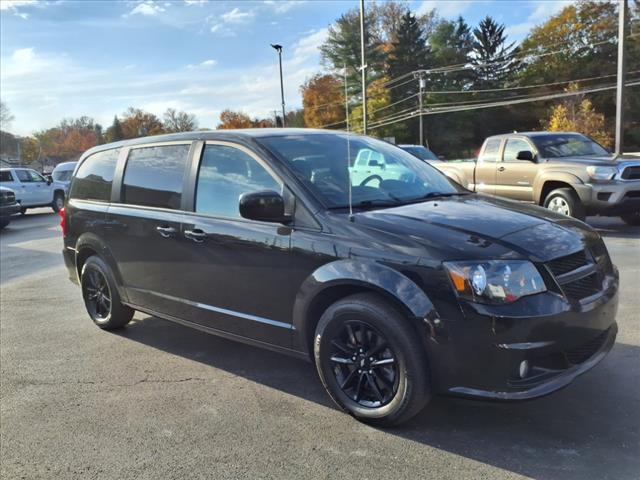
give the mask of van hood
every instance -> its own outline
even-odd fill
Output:
[[[478,194],[469,194],[402,206],[357,213],[354,220],[357,224],[380,231],[410,239],[430,249],[430,256],[446,259],[520,257],[528,258],[534,261],[543,262],[583,249],[592,242],[597,241],[598,234],[586,224],[543,208]],[[439,250],[441,255],[434,255],[433,249]]]

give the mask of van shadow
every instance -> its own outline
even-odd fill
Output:
[[[596,368],[577,380],[567,388],[548,397],[521,403],[491,403],[435,396],[426,409],[407,424],[391,429],[380,429],[382,433],[446,451],[522,475],[535,478],[599,479],[604,478],[638,478],[640,443],[640,373],[630,365],[640,365],[640,347],[617,343],[608,357]],[[140,321],[135,321],[119,333],[122,337],[201,363],[336,410],[336,415],[341,415],[325,393],[312,364],[287,356],[209,335],[153,317],[146,317]]]

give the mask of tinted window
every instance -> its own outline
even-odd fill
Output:
[[[516,158],[519,151],[532,151],[531,146],[525,141],[521,139],[508,139],[504,150],[503,157],[503,161],[507,162],[516,161],[521,161]]]
[[[71,184],[70,198],[105,201],[110,201],[112,184],[117,161],[119,154],[119,149],[112,149],[93,154],[86,158],[79,167]]]
[[[0,173],[0,182],[12,182],[13,180],[13,178],[10,171],[3,171],[1,172]]]
[[[610,156],[610,153],[603,147],[589,138],[578,134],[547,134],[549,135],[534,136],[533,141],[543,157],[548,158],[552,158],[574,156]]]
[[[267,190],[281,191],[281,187],[266,170],[256,160],[246,153],[236,148],[222,145],[206,145],[199,170],[196,197],[196,211],[208,214],[240,218],[239,207],[239,197],[244,193]]]
[[[501,139],[492,139],[487,141],[484,150],[480,156],[479,161],[482,162],[496,162],[498,159],[498,154],[501,142]]]
[[[27,170],[16,170],[15,172],[20,182],[27,183],[32,182],[32,180],[31,176]]]
[[[123,189],[123,202],[130,204],[141,205],[173,209],[180,209],[183,181],[190,145],[169,145],[134,149],[129,154],[124,174]]]
[[[52,174],[53,179],[56,181],[66,182],[70,180],[73,172],[73,170],[63,170],[61,171],[54,171]]]

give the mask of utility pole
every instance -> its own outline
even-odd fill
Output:
[[[278,44],[271,44],[272,48],[273,48],[278,52],[279,62],[280,83],[281,89],[282,114],[282,127],[285,128],[285,105],[283,85],[282,61],[282,46]]]
[[[424,71],[420,71],[417,75],[419,83],[419,144],[424,147],[424,140],[423,117],[423,93],[426,86],[426,80]]]
[[[615,150],[616,155],[622,155],[624,147],[623,137],[624,131],[624,115],[626,64],[625,46],[627,15],[628,11],[627,0],[619,0],[619,21],[618,44],[617,77],[616,106]]]
[[[360,13],[361,47],[361,66],[360,66],[362,82],[362,93],[363,115],[363,134],[367,135],[367,106],[366,83],[366,70],[367,66],[365,62],[365,17],[364,0],[360,0]]]

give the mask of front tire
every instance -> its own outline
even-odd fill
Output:
[[[314,348],[315,363],[321,380],[326,390],[337,405],[361,421],[381,425],[396,425],[408,420],[422,410],[430,398],[429,368],[426,353],[417,335],[406,318],[379,296],[372,293],[364,293],[350,296],[337,302],[328,308],[322,316],[316,329]]]
[[[112,273],[106,263],[99,257],[95,255],[88,258],[83,265],[81,276],[81,287],[86,309],[95,324],[102,329],[109,330],[121,328],[131,321],[134,311],[122,303]]]
[[[585,220],[585,211],[582,203],[573,189],[569,188],[559,188],[550,192],[545,199],[544,203],[544,207],[556,212],[581,220]]]
[[[640,226],[640,211],[638,211],[631,213],[622,215],[621,218],[625,223],[631,226]]]

